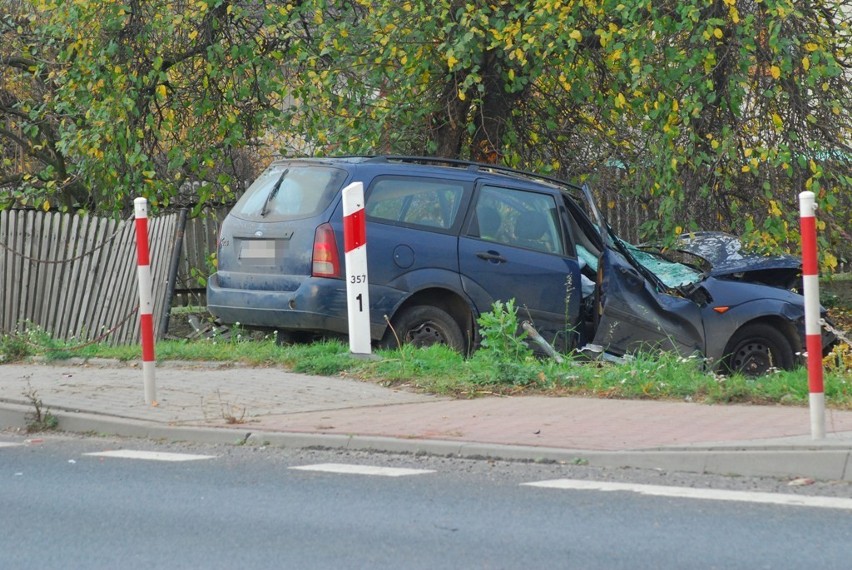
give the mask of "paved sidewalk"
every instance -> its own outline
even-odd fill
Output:
[[[625,466],[747,475],[799,476],[852,481],[852,412],[826,410],[826,438],[817,442],[811,439],[809,410],[803,407],[706,405],[680,402],[632,401],[565,397],[484,397],[468,401],[407,392],[349,379],[301,375],[274,368],[219,367],[215,365],[159,364],[156,373],[158,400],[156,407],[145,404],[141,368],[112,361],[94,361],[84,364],[0,364],[0,428],[22,428],[33,411],[34,396],[59,419],[60,430],[206,442],[268,442],[274,445],[301,447],[313,446],[514,459],[584,462],[600,466]]]

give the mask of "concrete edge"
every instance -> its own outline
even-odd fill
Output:
[[[285,448],[323,448],[449,456],[462,458],[564,463],[607,468],[635,468],[726,475],[786,477],[809,477],[822,480],[852,481],[852,449],[732,449],[608,451],[597,451],[423,439],[293,432],[254,431],[248,426],[222,428],[156,424],[151,422],[101,416],[96,414],[50,411],[58,419],[58,431],[147,439],[190,442],[203,444],[268,445]],[[0,407],[0,429],[26,429],[33,411],[30,407],[4,403]]]

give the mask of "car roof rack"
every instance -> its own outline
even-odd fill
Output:
[[[580,186],[558,178],[499,165],[456,159],[437,157],[398,155],[377,155],[368,157],[366,162],[385,162],[394,161],[417,164],[433,164],[459,168],[464,167],[472,171],[482,171],[515,175],[536,181],[550,183],[562,187],[580,190]]]

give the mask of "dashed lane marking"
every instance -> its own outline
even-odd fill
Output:
[[[112,451],[85,453],[84,455],[91,456],[117,458],[175,462],[199,460],[212,459],[216,457],[211,455],[200,455],[177,453],[159,452],[155,452],[132,450],[114,450]]]
[[[16,447],[24,445],[22,443],[8,442],[0,442],[0,448],[7,447]]]
[[[620,483],[600,482],[581,480],[558,479],[538,482],[523,483],[524,486],[573,490],[617,491],[636,493],[646,495],[709,500],[730,501],[795,506],[826,508],[852,510],[852,499],[820,496],[805,496],[759,492],[753,492],[707,489]]]
[[[292,467],[290,469],[294,470],[315,471],[344,474],[353,474],[379,476],[396,477],[432,473],[436,471],[430,470],[403,468],[380,467],[363,465],[345,464],[328,463],[322,464]]]

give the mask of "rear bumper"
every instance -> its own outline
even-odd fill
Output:
[[[226,324],[238,323],[243,326],[295,331],[348,334],[347,300],[345,282],[337,279],[307,277],[294,291],[279,291],[221,288],[217,273],[208,278],[207,291],[207,309]],[[393,307],[392,303],[388,308],[385,303],[374,304],[373,299],[388,300],[392,297],[386,294],[375,296],[371,286],[371,337],[376,340],[381,338],[387,326],[382,315],[389,314]]]

